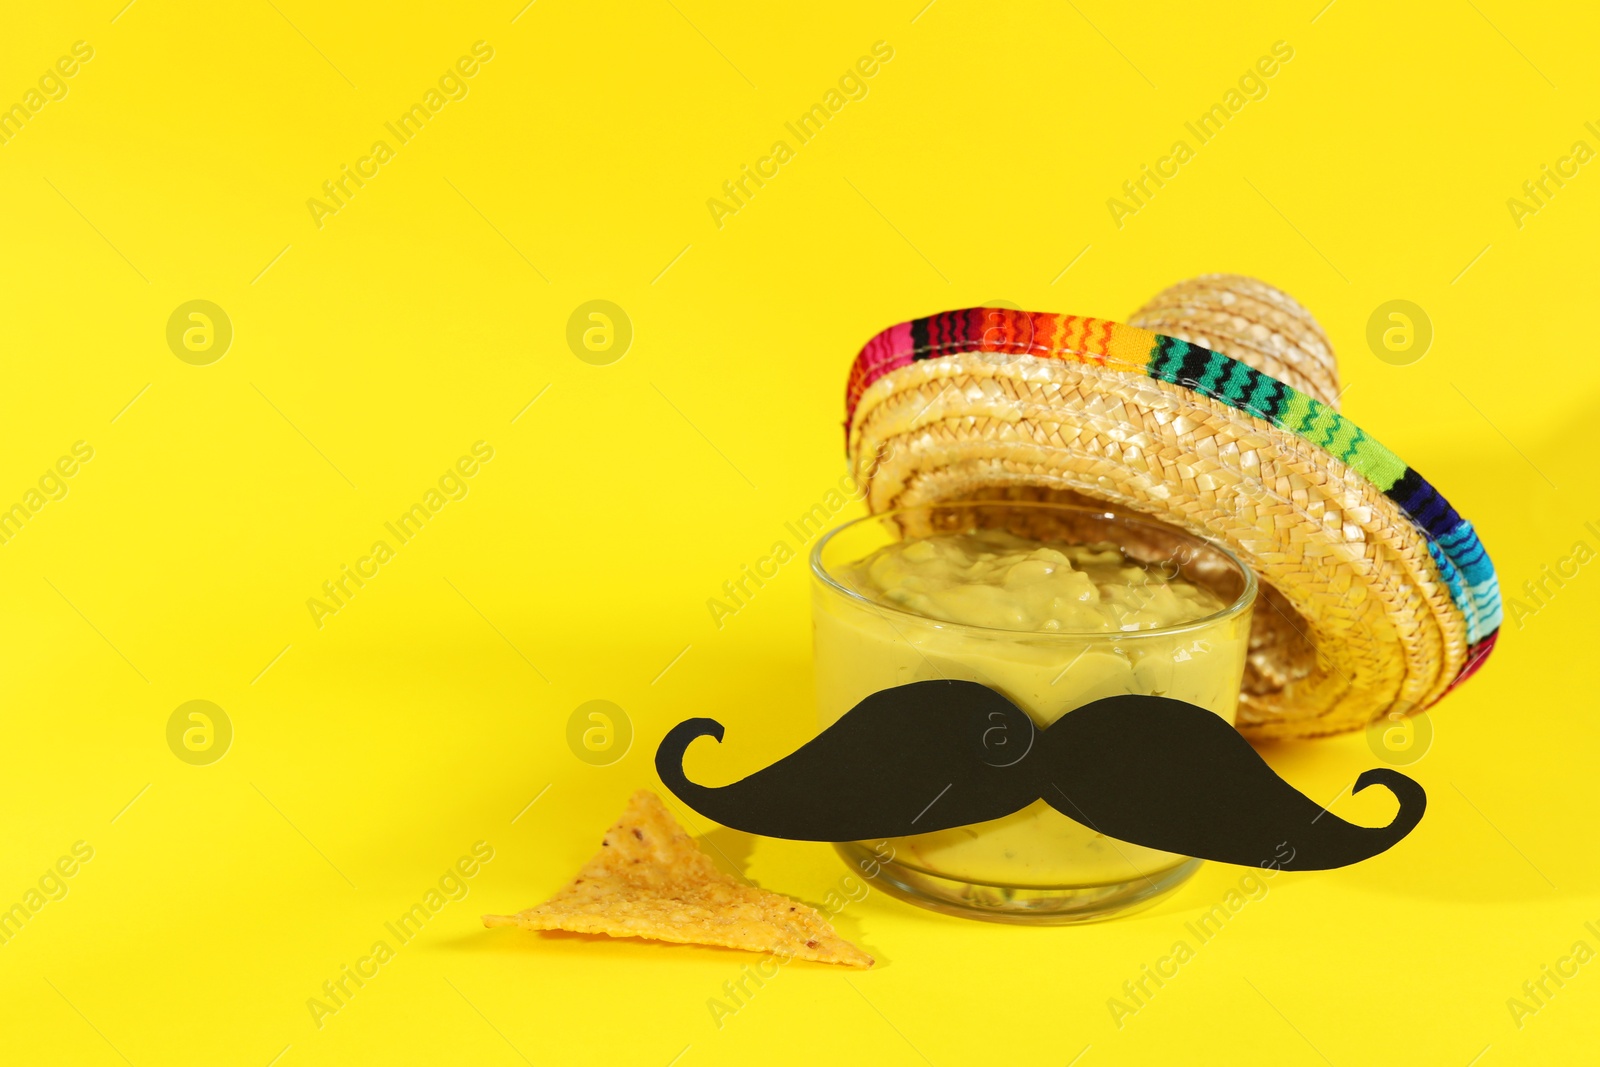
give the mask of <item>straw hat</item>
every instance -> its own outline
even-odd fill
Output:
[[[1134,315],[1134,326],[1078,316],[977,307],[895,325],[866,343],[849,373],[846,426],[849,456],[872,511],[952,500],[1019,499],[1085,501],[1143,515],[1227,543],[1255,569],[1262,582],[1237,724],[1253,738],[1307,737],[1360,728],[1382,717],[1413,714],[1431,705],[1480,666],[1493,647],[1502,615],[1494,569],[1471,526],[1419,474],[1337,412],[1338,378],[1331,345],[1312,317],[1287,295],[1254,279],[1214,274],[1171,287]]]

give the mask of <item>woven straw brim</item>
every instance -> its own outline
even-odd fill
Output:
[[[1183,386],[1092,363],[968,350],[899,366],[864,386],[849,423],[849,451],[873,512],[944,501],[1026,496],[1099,502],[1226,543],[1256,570],[1262,584],[1237,726],[1256,738],[1309,737],[1357,728],[1387,714],[1410,714],[1435,702],[1463,670],[1468,648],[1466,625],[1420,530],[1385,494],[1335,457],[1296,435]]]

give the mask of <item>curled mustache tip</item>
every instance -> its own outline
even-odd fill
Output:
[[[1373,768],[1362,773],[1356,781],[1351,793],[1358,793],[1373,785],[1381,785],[1393,794],[1401,806],[1395,817],[1385,829],[1393,834],[1395,842],[1405,836],[1420,822],[1426,807],[1426,795],[1422,786],[1407,776],[1388,768]]]
[[[685,791],[699,788],[688,781],[683,771],[683,758],[689,745],[702,736],[711,736],[720,744],[724,739],[725,729],[721,723],[711,718],[700,717],[686,720],[674,727],[665,737],[658,748],[655,760],[658,775],[673,793],[683,798]]]
[[[692,741],[702,736],[712,736],[720,743],[725,737],[725,728],[721,723],[708,717],[699,717],[686,720],[675,727],[669,732],[663,742],[663,746],[675,742],[681,751],[685,750]]]

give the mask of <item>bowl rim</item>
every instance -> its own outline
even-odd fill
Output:
[[[813,546],[808,556],[812,579],[839,596],[878,613],[891,613],[937,628],[1033,641],[1063,639],[1079,643],[1087,639],[1122,641],[1164,637],[1212,627],[1251,609],[1258,595],[1259,584],[1254,570],[1226,544],[1214,538],[1197,535],[1173,526],[1088,505],[1042,501],[986,500],[954,500],[898,507],[857,517],[827,530]],[[979,507],[1016,509],[1026,508],[1088,515],[1122,525],[1141,527],[1170,536],[1176,536],[1219,552],[1245,576],[1243,586],[1234,600],[1217,611],[1194,620],[1167,626],[1135,630],[1028,630],[950,622],[871,599],[841,582],[822,563],[822,554],[837,535],[870,522],[884,520],[912,512]]]

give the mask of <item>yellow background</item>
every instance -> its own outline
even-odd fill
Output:
[[[477,916],[531,906],[572,876],[634,788],[654,784],[653,745],[673,722],[706,713],[727,723],[730,743],[690,764],[693,774],[733,776],[788,752],[812,730],[806,573],[797,561],[718,631],[704,604],[842,475],[841,400],[848,360],[875,330],[912,316],[989,301],[1120,318],[1176,279],[1222,269],[1265,277],[1314,309],[1341,352],[1345,411],[1436,482],[1481,529],[1510,595],[1595,533],[1594,412],[1600,377],[1589,343],[1600,172],[1592,163],[1519,228],[1505,203],[1600,120],[1594,17],[1586,5],[1234,3],[1224,7],[950,1],[766,6],[684,0],[337,7],[289,0],[215,4],[109,0],[9,10],[0,43],[0,103],[18,100],[79,39],[95,54],[0,152],[1,260],[0,500],[9,506],[79,439],[95,454],[0,553],[5,590],[0,905],[19,900],[77,840],[95,854],[0,952],[0,1060],[97,1064],[557,1063],[879,1062],[1093,1064],[1261,1059],[1291,1063],[1543,1064],[1590,1049],[1600,1032],[1600,963],[1591,962],[1519,1030],[1505,1003],[1600,923],[1590,662],[1600,570],[1591,565],[1506,634],[1485,672],[1434,711],[1432,750],[1409,770],[1429,789],[1428,817],[1394,852],[1342,872],[1280,876],[1119,1030],[1106,1006],[1239,879],[1216,864],[1150,913],[1087,928],[1020,929],[941,918],[873,892],[837,923],[881,961],[866,975],[793,964],[718,1029],[706,1005],[753,958],[728,951],[482,930]],[[319,630],[305,605],[479,439],[496,451],[455,500]],[[495,50],[467,87],[319,230],[306,205],[479,39]],[[494,858],[320,1030],[305,1005],[479,840]],[[1120,230],[1105,204],[1282,39],[1295,57]],[[705,205],[881,39],[895,57],[720,230]],[[714,840],[759,883],[820,904],[846,872],[825,846],[719,834]],[[1266,753],[1308,795],[1332,798],[1377,757],[1357,734]],[[1436,329],[1431,352],[1408,366],[1380,363],[1364,340],[1372,309],[1399,297],[1421,305]],[[564,340],[571,311],[591,298],[617,302],[634,323],[632,350],[608,367],[580,362]],[[589,699],[614,700],[632,720],[633,748],[609,767],[584,764],[566,745],[567,717]],[[236,336],[211,366],[181,363],[164,340],[169,314],[193,298],[224,307]],[[192,767],[166,746],[168,716],[194,698],[223,707],[236,733],[223,760]],[[1336,804],[1352,820],[1387,819],[1383,797]]]

